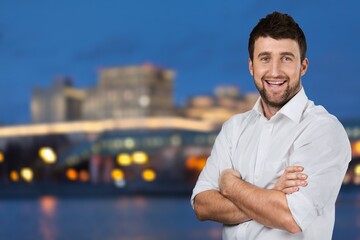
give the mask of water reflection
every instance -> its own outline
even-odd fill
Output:
[[[39,201],[42,213],[47,216],[47,217],[52,218],[56,212],[56,208],[58,200],[55,197],[51,196],[44,196],[39,199]]]
[[[47,240],[79,239],[94,240],[102,239],[147,240],[221,240],[221,225],[210,221],[202,222],[197,220],[187,198],[146,197],[142,196],[110,198],[57,198],[48,196],[37,199],[0,199],[0,239]],[[337,215],[333,239],[360,239],[360,196],[358,190],[342,193],[337,203],[336,213]]]
[[[39,228],[41,234],[44,240],[55,240],[57,236],[57,226],[55,216],[56,218],[56,214],[58,199],[54,197],[50,196],[44,196],[39,199],[40,210],[41,212],[39,216]]]

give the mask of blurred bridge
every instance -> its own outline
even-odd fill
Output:
[[[16,126],[9,126],[0,128],[0,181],[6,184],[33,183],[54,183],[102,184],[116,186],[123,189],[142,186],[148,188],[160,185],[185,186],[190,190],[210,153],[220,127],[212,122],[178,117],[131,119],[111,119],[95,121],[84,121],[60,123]],[[360,185],[360,120],[343,122],[351,142],[353,159],[344,180],[344,184],[351,185]]]

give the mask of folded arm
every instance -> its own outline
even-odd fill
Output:
[[[197,216],[199,220],[203,221],[204,220],[210,220],[219,222],[225,224],[230,225],[239,224],[244,222],[250,220],[244,212],[238,208],[235,204],[225,197],[217,190],[208,190],[198,194],[195,198],[194,203],[194,209]]]
[[[200,221],[209,220],[216,221],[221,223],[230,225],[243,223],[252,219],[242,210],[236,206],[233,202],[223,195],[220,191],[214,190],[207,190],[196,195],[194,202],[194,209],[197,216]],[[303,168],[299,166],[292,166],[286,168],[282,176],[278,180],[274,187],[274,190],[288,194],[298,191],[300,186],[306,186],[307,184],[306,179],[307,175],[303,173],[302,174]]]
[[[248,217],[268,227],[282,229],[292,233],[296,233],[301,231],[301,229],[294,220],[287,204],[286,195],[284,192],[270,189],[264,189],[257,187],[242,180],[237,172],[232,169],[227,169],[222,172],[220,179],[220,184],[221,194],[233,203]]]

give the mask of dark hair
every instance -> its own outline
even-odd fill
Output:
[[[277,40],[282,39],[290,39],[295,40],[299,44],[301,61],[305,60],[307,47],[306,40],[305,36],[302,30],[292,17],[286,14],[281,13],[277,12],[272,12],[274,13],[269,14],[264,18],[262,18],[254,28],[250,34],[248,45],[248,48],[250,59],[253,60],[254,47],[255,41],[260,37],[270,37]]]

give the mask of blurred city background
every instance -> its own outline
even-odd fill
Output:
[[[338,201],[334,239],[360,239],[360,212],[358,204],[360,200],[360,84],[358,80],[360,28],[360,18],[357,13],[360,4],[350,0],[341,5],[336,1],[318,1],[305,4],[301,1],[173,1],[64,1],[60,2],[0,0],[0,224],[5,227],[0,232],[7,239],[221,239],[221,224],[209,222],[199,223],[191,209],[189,198],[198,175],[204,165],[223,122],[235,114],[251,110],[258,96],[247,68],[247,42],[250,31],[260,18],[275,10],[291,14],[298,22],[307,36],[310,67],[302,82],[309,98],[324,106],[342,122],[351,141],[353,158],[349,166]]]

